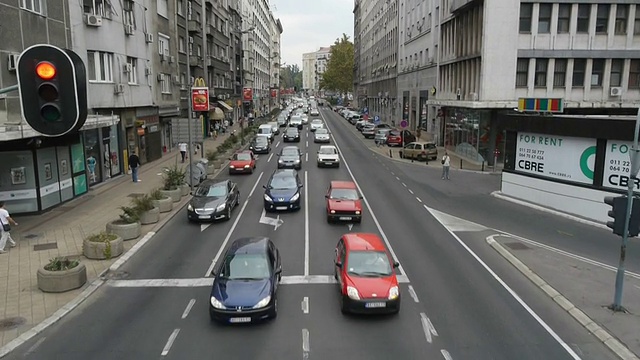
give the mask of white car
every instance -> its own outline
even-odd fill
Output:
[[[301,116],[302,122],[304,125],[308,124],[309,118],[310,117],[306,114],[302,114]]]
[[[329,143],[330,141],[330,135],[327,129],[323,128],[320,128],[315,131],[314,136],[314,143]]]
[[[322,120],[320,119],[315,119],[313,120],[312,120],[310,125],[310,129],[312,132],[318,130],[316,129],[324,128],[324,124]]]
[[[316,108],[312,108],[310,112],[310,115],[313,116],[319,116],[320,114],[318,109]]]
[[[322,145],[318,151],[317,156],[317,167],[327,167],[332,166],[339,167],[340,161],[340,157],[338,151],[336,147],[332,145]]]

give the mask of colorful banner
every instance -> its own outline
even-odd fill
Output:
[[[243,88],[243,100],[248,101],[254,100],[253,99],[253,89],[251,88]]]
[[[206,87],[192,87],[192,111],[209,111],[209,89]]]

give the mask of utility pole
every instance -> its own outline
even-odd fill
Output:
[[[192,179],[189,179],[190,189],[192,193],[194,189],[193,172],[193,166],[191,158],[192,154],[192,111],[193,91],[191,87],[189,89],[189,97],[187,107],[188,131],[188,151],[189,171],[189,175]],[[188,17],[185,26],[185,39],[189,40],[189,25],[188,27],[189,18],[188,7],[189,1],[184,1],[184,13]],[[186,62],[187,64],[187,81],[191,81],[190,62],[190,50],[188,47],[186,52],[187,56]]]

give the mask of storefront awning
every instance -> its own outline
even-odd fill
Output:
[[[210,119],[215,120],[223,120],[225,116],[224,117],[224,112],[219,108],[215,107],[217,108],[213,108],[209,111],[209,115]]]
[[[229,106],[229,105],[222,101],[218,100],[218,104],[225,110],[230,112],[233,111],[233,108]]]

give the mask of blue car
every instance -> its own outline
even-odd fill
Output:
[[[211,320],[226,323],[249,323],[271,318],[277,318],[277,289],[281,278],[282,266],[279,252],[272,241],[265,237],[251,237],[236,239],[227,250],[220,266],[211,273],[215,276],[209,300],[209,311]]]
[[[300,196],[300,190],[303,186],[299,178],[296,170],[290,169],[281,169],[275,171],[271,176],[267,184],[263,186],[265,190],[264,197],[264,209],[268,211],[299,210],[301,206]]]

